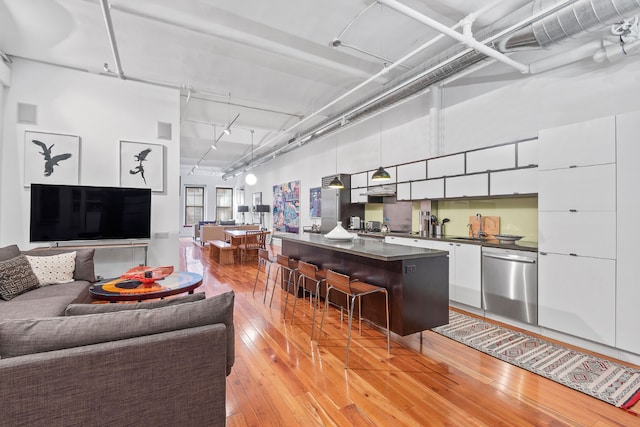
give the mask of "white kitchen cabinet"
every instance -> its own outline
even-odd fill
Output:
[[[470,197],[477,196],[487,196],[489,191],[488,182],[488,173],[479,173],[481,174],[466,175],[446,178],[445,193],[446,198]]]
[[[367,176],[367,172],[361,172],[363,173],[352,174],[351,177],[351,188],[356,188],[367,187],[368,185]]]
[[[516,151],[515,144],[509,144],[500,146],[466,152],[466,172],[467,174],[471,173],[514,168],[516,165]]]
[[[449,299],[476,308],[481,308],[481,245],[456,243],[431,240],[422,240],[424,247],[440,250],[449,251]]]
[[[538,208],[542,211],[567,211],[571,209],[579,211],[614,211],[616,207],[616,165],[612,164],[539,171],[539,191]]]
[[[401,183],[397,184],[396,191],[396,199],[399,200],[411,200],[411,183],[407,182],[403,183]]]
[[[397,166],[397,172],[396,170],[397,178],[398,182],[412,181],[423,180],[427,178],[426,173],[426,161],[421,161]]]
[[[617,271],[616,296],[616,347],[640,355],[640,339],[638,335],[638,325],[640,325],[640,311],[637,306],[640,299],[640,286],[638,282],[639,271],[638,266],[638,242],[640,242],[640,228],[638,224],[638,214],[640,210],[640,200],[638,188],[640,181],[640,168],[637,163],[640,158],[640,144],[638,144],[638,135],[640,135],[640,111],[617,116],[617,162],[616,166],[617,174],[617,258],[616,267]]]
[[[616,255],[616,215],[615,211],[601,212],[559,212],[539,211],[538,217],[539,225],[539,239],[538,246],[540,251],[562,254],[573,254],[584,256],[615,259]]]
[[[529,194],[538,193],[538,168],[527,168],[525,169],[519,169],[490,173],[490,195],[506,195]]]
[[[444,178],[435,179],[422,181],[415,181],[411,183],[411,200],[432,199],[440,199],[444,198],[445,194],[444,187]]]
[[[364,193],[368,190],[365,188],[357,188],[349,190],[351,191],[351,203],[366,203],[368,202],[368,198],[366,194]]]
[[[616,260],[550,254],[539,256],[538,317],[541,326],[556,330],[611,346],[615,345],[616,317]]]
[[[538,142],[537,138],[532,140],[524,141],[517,143],[517,167],[525,167],[529,166],[538,165],[539,160],[538,151]]]
[[[540,131],[538,136],[539,152],[539,169],[544,170],[612,163],[616,161],[616,147],[615,116],[609,116],[584,122],[577,123]]]
[[[450,284],[450,289],[453,287],[455,296],[454,300],[461,303],[477,308],[481,308],[481,245],[465,244],[455,243],[454,271],[453,286]]]
[[[440,157],[427,160],[427,178],[437,178],[447,176],[461,175],[465,173],[465,153],[460,153],[458,154]]]

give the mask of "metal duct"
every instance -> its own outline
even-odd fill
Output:
[[[512,51],[520,49],[543,48],[559,42],[582,32],[588,32],[620,21],[637,13],[640,8],[640,0],[581,0],[553,15],[540,20],[534,23],[528,28],[501,41],[499,47],[501,51]],[[537,0],[532,4],[531,13],[536,13],[552,4],[557,0]]]
[[[640,0],[535,0],[475,34],[474,38],[480,41],[492,39],[503,31],[523,23],[522,27],[512,29],[510,34],[503,35],[497,40],[486,43],[494,48],[503,52],[515,51],[519,49],[543,48],[581,33],[610,25],[640,12]],[[488,58],[485,54],[457,44],[435,58],[393,80],[382,89],[356,102],[322,122],[299,133],[299,137],[307,143],[311,140],[338,130],[344,122],[353,123],[409,97]],[[530,25],[526,21],[538,13],[556,4],[563,7],[559,10],[535,20]],[[270,152],[255,161],[259,163],[272,156]],[[231,177],[235,169],[224,176]]]

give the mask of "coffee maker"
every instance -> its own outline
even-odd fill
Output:
[[[360,217],[356,216],[352,216],[349,220],[349,229],[354,230],[360,230],[362,227],[362,221]]]

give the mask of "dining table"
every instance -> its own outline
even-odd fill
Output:
[[[246,243],[246,236],[248,232],[255,232],[261,230],[225,230],[225,237],[228,242],[232,245],[238,247]],[[248,260],[252,260],[257,259],[257,249],[254,254],[252,254]],[[270,234],[269,230],[262,230],[262,233],[266,234]]]

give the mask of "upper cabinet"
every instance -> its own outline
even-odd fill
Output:
[[[463,152],[458,154],[440,157],[427,160],[427,178],[437,178],[449,176],[461,175],[465,173],[465,155]]]
[[[397,166],[397,181],[400,182],[413,181],[422,180],[426,179],[426,161],[420,161],[418,162],[410,163]]]
[[[540,131],[538,136],[539,152],[539,170],[545,170],[614,163],[616,159],[616,147],[615,116],[609,116],[588,121]]]
[[[539,161],[538,158],[539,158],[538,153],[539,149],[537,138],[532,140],[517,142],[517,167],[537,166]]]
[[[518,169],[495,172],[490,173],[490,195],[508,195],[531,194],[538,193],[538,171],[536,167],[530,168]]]
[[[516,144],[508,144],[505,145],[472,151],[466,153],[466,173],[471,173],[514,168],[516,165]]]
[[[367,178],[368,173],[366,172],[361,172],[363,173],[352,174],[351,177],[351,188],[360,188],[367,187],[368,183]]]
[[[488,173],[482,173],[480,174],[466,175],[446,178],[446,187],[445,194],[447,198],[471,197],[484,196],[488,195]]]

